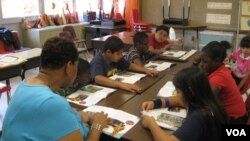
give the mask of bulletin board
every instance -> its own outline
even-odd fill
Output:
[[[249,31],[250,29],[250,1],[248,0],[243,0],[241,4],[241,15],[240,26],[240,30],[243,31]]]
[[[197,24],[207,25],[207,27],[211,29],[230,30],[237,30],[239,5],[239,0],[191,0],[191,4],[190,10],[189,21],[192,25],[192,23]],[[182,18],[182,6],[183,0],[171,0],[171,17],[180,18]],[[188,0],[185,0],[185,16],[186,18],[188,11]],[[167,0],[162,0],[165,1],[165,7],[168,7],[167,2],[169,1]],[[168,11],[166,8],[165,13],[165,15],[168,15]]]

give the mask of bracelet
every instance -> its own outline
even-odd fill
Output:
[[[165,101],[166,107],[169,107],[170,105],[168,96],[167,98],[166,96]]]
[[[95,123],[94,125],[94,122],[91,126],[91,130],[95,129],[100,132],[102,132],[103,128],[101,124]]]
[[[162,102],[161,99],[153,99],[154,105],[154,109],[159,108],[163,107],[162,106]]]

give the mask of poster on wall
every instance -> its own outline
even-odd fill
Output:
[[[250,1],[242,1],[242,15],[246,16],[250,16]]]
[[[242,16],[241,19],[240,31],[241,30],[249,30],[250,28],[250,17],[246,17]]]

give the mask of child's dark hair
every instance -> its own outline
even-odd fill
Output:
[[[85,73],[90,70],[90,63],[88,61],[81,58],[77,59],[79,60],[78,66],[78,70],[77,75],[79,75]]]
[[[190,67],[183,69],[176,74],[173,80],[173,83],[176,89],[180,89],[182,91],[184,99],[186,100],[191,111],[195,109],[200,109],[204,110],[204,114],[209,116],[209,117],[213,118],[220,123],[224,123],[225,122],[227,117],[226,116],[225,112],[219,102],[215,95],[213,93],[206,75],[200,68],[196,67]]]
[[[133,38],[134,45],[140,44],[143,43],[144,40],[147,39],[148,39],[148,35],[144,32],[136,32]]]
[[[44,43],[42,50],[41,57],[41,68],[53,69],[51,70],[53,70],[62,68],[66,63],[70,61],[74,63],[78,58],[78,52],[76,48],[74,43],[71,40],[65,39],[58,37],[54,37],[49,39]]]
[[[219,42],[217,41],[213,41],[209,43],[204,47],[202,48],[202,52],[203,52],[207,53],[209,57],[215,59],[219,58],[221,62],[223,62],[227,55],[226,53],[226,49],[232,48],[231,47],[231,46],[227,41],[223,41]]]
[[[103,52],[108,51],[106,50],[110,50],[112,54],[113,53],[121,50],[124,48],[124,44],[121,39],[116,36],[112,36],[108,38],[105,42],[103,48]]]
[[[163,30],[168,33],[166,34],[169,34],[169,27],[162,25],[158,26],[157,25],[155,32],[157,32],[161,30]]]
[[[250,48],[250,36],[245,36],[245,38],[244,36],[240,42],[240,48]]]

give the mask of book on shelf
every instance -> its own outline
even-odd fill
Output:
[[[155,61],[151,61],[144,66],[144,67],[149,68],[150,68],[154,69],[158,71],[162,71],[167,69],[170,68],[173,63],[168,62],[161,60],[153,60]]]
[[[100,101],[105,98],[110,94],[115,91],[116,91],[116,89],[110,88],[105,87],[91,84],[88,85],[81,88],[75,92],[66,97],[69,102],[77,104],[83,106],[89,106],[94,105]]]
[[[119,72],[110,77],[110,79],[126,83],[130,83],[133,84],[141,79],[147,75],[145,74],[137,73],[125,71],[120,71],[122,72]]]
[[[162,97],[167,97],[176,95],[175,87],[174,86],[172,81],[167,81],[165,85],[160,89],[157,95],[157,96]]]
[[[114,137],[118,139],[119,139],[133,127],[139,122],[139,117],[136,116],[123,111],[112,108],[101,106],[93,105],[95,106],[91,106],[83,110],[84,111],[91,115],[96,112],[102,112],[107,113],[109,118],[111,118],[111,120],[108,126],[108,127],[103,129],[103,133]]]
[[[182,108],[176,107],[173,107],[169,108],[163,108],[155,109],[147,111],[145,111],[141,112],[145,115],[153,116],[155,119],[158,125],[161,127],[175,131],[176,130],[182,125],[187,115],[187,110]]]

